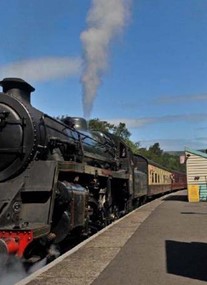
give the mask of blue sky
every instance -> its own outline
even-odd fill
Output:
[[[1,39],[0,52],[0,78],[9,77],[20,77],[26,80],[35,87],[36,91],[32,95],[32,102],[33,106],[52,116],[64,115],[97,118],[114,123],[125,122],[132,135],[131,139],[135,142],[140,142],[142,147],[147,147],[158,141],[163,150],[183,150],[185,146],[195,149],[207,148],[207,0],[78,0],[52,0],[48,1],[32,0],[2,0],[0,14],[1,23],[0,28]]]

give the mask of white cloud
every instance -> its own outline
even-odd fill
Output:
[[[64,78],[72,76],[79,75],[81,67],[81,59],[78,57],[74,58],[64,57],[45,57],[41,58],[26,60],[21,61],[8,64],[0,67],[0,78],[9,77],[19,77],[29,81],[45,81],[58,78]]]
[[[138,128],[143,126],[146,125],[154,123],[156,120],[156,118],[148,118],[132,119],[120,118],[118,119],[111,119],[105,120],[108,122],[112,124],[117,125],[121,122],[126,124],[127,128]]]
[[[179,103],[183,102],[184,103],[188,103],[190,100],[191,102],[198,101],[207,101],[207,94],[203,93],[205,94],[193,94],[189,95],[171,96],[164,96],[157,98],[156,102],[160,104],[166,104],[173,103],[177,104],[179,101]]]
[[[207,120],[207,114],[201,114],[172,115],[157,117],[151,117],[132,119],[125,118],[113,119],[106,119],[109,123],[117,125],[121,122],[126,124],[127,129],[138,129],[145,126],[149,125],[153,125],[162,123],[185,122],[202,122]],[[184,150],[185,146],[195,149],[202,149],[206,148],[207,137],[201,137],[197,136],[192,138],[188,137],[177,137],[173,139],[169,138],[156,138],[149,140],[136,139],[140,144],[141,147],[145,147],[147,148],[155,143],[160,142],[160,147],[166,151],[175,150]],[[132,133],[133,135],[133,130]]]
[[[196,122],[207,120],[207,114],[202,113],[200,114],[193,114],[173,115],[168,115],[160,117],[154,117],[138,118],[132,119],[124,118],[110,119],[106,119],[109,123],[117,125],[121,122],[126,124],[127,128],[138,128],[148,125],[159,123],[165,123],[181,121]]]

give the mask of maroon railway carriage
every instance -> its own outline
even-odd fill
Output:
[[[137,164],[140,170],[146,173],[147,175],[147,183],[148,187],[146,195],[149,197],[153,197],[155,195],[162,194],[175,190],[185,189],[187,184],[186,179],[186,174],[181,172],[176,171],[172,171],[152,161],[147,159],[143,156],[137,155],[136,158]]]

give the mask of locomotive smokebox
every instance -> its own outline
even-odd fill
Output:
[[[30,103],[30,98],[31,92],[32,92],[36,89],[29,84],[25,81],[19,78],[5,78],[1,81],[0,82],[0,86],[4,87],[3,88],[3,92],[24,102],[29,103]]]

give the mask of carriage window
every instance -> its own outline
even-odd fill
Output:
[[[157,173],[155,173],[155,183],[157,183]]]
[[[123,144],[120,144],[120,157],[122,158],[126,158],[127,157],[126,148]]]

